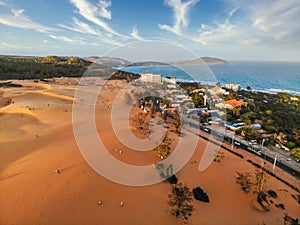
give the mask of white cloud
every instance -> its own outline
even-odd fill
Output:
[[[252,44],[254,45],[258,43],[262,45],[277,46],[285,43],[285,47],[299,45],[300,41],[300,0],[252,0],[251,2],[244,0],[225,0],[230,4],[241,9],[244,14],[244,20],[249,22],[244,22],[247,27],[252,31],[252,35],[247,33],[249,40],[256,40],[256,41],[250,41],[246,44]],[[257,41],[259,39],[261,41]]]
[[[50,34],[49,36],[48,34],[49,37],[53,39],[62,41],[72,43],[80,42],[80,40],[72,38],[71,38],[64,36],[58,36]]]
[[[84,34],[99,35],[101,35],[101,32],[99,30],[95,29],[94,29],[89,25],[81,21],[74,17],[73,18],[73,22],[72,27],[61,24],[58,25],[61,27],[67,29]]]
[[[6,4],[2,1],[0,0],[0,5],[5,6]]]
[[[183,28],[187,28],[189,24],[188,15],[189,11],[193,5],[194,5],[200,1],[198,0],[191,0],[184,2],[183,2],[180,0],[165,0],[165,4],[171,8],[172,8],[174,15],[174,21],[173,26],[159,24],[159,28],[176,34],[180,36],[182,35],[182,30]]]
[[[100,10],[99,13],[100,16],[107,19],[111,19],[111,12],[106,8],[109,8],[111,5],[111,1],[100,0],[99,3]]]
[[[233,40],[237,40],[241,34],[241,28],[237,27],[236,25],[231,23],[227,18],[224,23],[218,23],[214,26],[210,26],[208,25],[202,24],[200,29],[199,30],[199,35],[196,37],[192,38],[192,40],[199,42],[203,44],[220,43],[228,42]]]
[[[230,11],[228,15],[229,15],[230,19],[234,14],[239,8],[240,7],[236,7]]]
[[[97,5],[99,6],[93,5],[86,0],[70,0],[71,4],[73,4],[78,10],[79,14],[87,20],[94,23],[99,26],[105,31],[120,37],[126,37],[113,29],[106,23],[100,18],[103,18],[110,19],[111,15],[107,8],[110,5],[108,1],[102,1]]]
[[[32,29],[42,33],[49,33],[53,31],[55,31],[55,29],[47,26],[45,26],[32,20],[28,17],[24,15],[25,10],[23,9],[18,10],[16,9],[11,9],[12,14],[0,14],[0,24],[3,24],[8,26],[26,29]]]
[[[142,41],[145,41],[145,39],[138,34],[138,30],[136,26],[133,26],[132,30],[131,35],[134,39]]]
[[[250,10],[251,14],[251,18],[253,22],[253,26],[255,27],[264,33],[264,35],[269,36],[277,40],[281,40],[286,38],[288,39],[293,38],[291,39],[297,38],[299,41],[300,33],[300,0],[277,0],[275,1],[268,2],[268,4],[264,3],[256,3]]]
[[[7,43],[5,42],[1,42],[0,44],[1,48],[8,49],[30,49],[33,47],[29,46],[19,45]]]

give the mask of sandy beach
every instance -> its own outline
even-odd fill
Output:
[[[0,224],[6,225],[45,224],[53,225],[70,224],[74,225],[119,224],[137,225],[170,224],[181,224],[181,220],[169,214],[167,202],[171,184],[164,182],[148,186],[136,187],[117,184],[101,176],[92,169],[83,158],[78,148],[73,134],[72,117],[72,103],[81,99],[75,99],[74,94],[78,81],[69,79],[46,83],[36,83],[29,80],[12,82],[20,84],[24,87],[6,88],[0,88]],[[262,159],[241,150],[233,149],[245,155],[243,159],[223,149],[225,159],[219,163],[214,161],[205,172],[198,172],[198,165],[207,144],[206,140],[199,138],[196,150],[187,164],[176,175],[180,181],[186,184],[192,189],[198,186],[204,189],[210,199],[210,204],[194,200],[193,204],[196,209],[189,220],[189,224],[217,225],[221,224],[244,225],[263,224],[272,225],[283,224],[283,218],[286,213],[295,218],[300,216],[300,206],[291,195],[300,195],[295,190],[272,177],[268,179],[267,190],[272,189],[279,195],[269,207],[269,212],[264,212],[258,209],[256,202],[256,195],[252,193],[245,194],[235,182],[236,171],[248,171],[254,173],[255,167],[247,162],[247,158],[261,165]],[[147,165],[161,161],[154,151],[138,152],[128,148],[119,142],[111,126],[111,107],[116,95],[122,87],[126,85],[126,81],[107,81],[106,88],[102,89],[100,101],[97,101],[95,109],[95,120],[99,136],[112,156],[121,161],[135,165]],[[299,187],[299,181],[277,168],[275,172],[292,184]],[[170,132],[170,138],[174,139],[174,146],[178,137],[177,132]],[[285,205],[285,211],[274,206],[281,203]],[[175,131],[174,127],[170,126],[170,130]],[[133,109],[134,113],[139,109]],[[58,169],[60,173],[53,171]],[[86,91],[90,91],[87,86]]]

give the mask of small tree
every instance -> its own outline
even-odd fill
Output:
[[[171,144],[171,140],[172,139],[168,138],[168,134],[167,133],[161,143],[157,146],[155,150],[157,151],[157,155],[162,159],[168,158],[166,157],[170,154]]]
[[[255,192],[259,194],[260,192],[264,192],[266,187],[267,179],[267,175],[264,169],[264,166],[259,167],[261,168],[256,168],[256,169],[255,173],[256,177]]]
[[[252,129],[251,127],[247,126],[243,128],[242,127],[242,132],[241,132],[243,136],[244,136],[246,140],[251,140],[260,138],[259,137],[259,135],[257,131]]]
[[[239,184],[242,190],[247,193],[250,192],[251,188],[252,188],[253,184],[251,181],[251,174],[248,172],[239,172],[237,171],[236,183]]]
[[[299,220],[297,219],[295,219],[287,214],[285,214],[284,219],[284,225],[299,225]]]
[[[260,168],[256,168],[255,174],[256,176],[255,193],[257,193],[257,201],[262,207],[265,211],[269,211],[267,207],[267,206],[265,206],[263,202],[264,202],[268,205],[269,205],[268,201],[267,200],[267,195],[265,192],[266,185],[267,181],[267,175],[264,169],[264,168],[263,164]]]
[[[133,119],[133,120],[137,125],[139,129],[144,130],[142,129],[147,129],[149,126],[149,121],[146,114],[141,112],[137,114]]]
[[[294,136],[292,137],[295,139],[296,143],[300,144],[300,129],[294,129],[293,132]]]
[[[299,148],[295,148],[291,150],[290,154],[292,158],[296,159],[300,159],[300,146]]]
[[[224,152],[217,150],[216,149],[214,161],[219,162],[220,162],[224,159],[225,155]]]
[[[188,219],[192,214],[192,213],[195,209],[193,205],[191,203],[193,200],[193,194],[190,190],[188,186],[182,183],[172,185],[171,191],[168,195],[169,200],[167,202],[170,207],[170,210],[171,214],[182,219],[184,221],[183,222],[187,223]]]
[[[176,129],[177,134],[178,133],[182,125],[180,116],[177,110],[176,112],[175,110],[174,115],[174,125]]]

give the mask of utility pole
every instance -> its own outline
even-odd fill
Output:
[[[262,139],[261,148],[262,150],[264,146],[265,139]]]
[[[277,155],[275,155],[273,166],[272,170],[273,174],[275,169],[277,159]]]

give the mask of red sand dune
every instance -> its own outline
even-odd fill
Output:
[[[166,181],[154,185],[139,187],[126,186],[114,183],[97,174],[85,161],[79,151],[74,138],[72,127],[72,115],[71,111],[72,103],[69,98],[58,97],[63,86],[47,87],[51,93],[56,93],[55,90],[60,90],[57,94],[44,94],[27,91],[23,87],[16,96],[16,89],[4,89],[4,96],[12,98],[15,103],[1,108],[0,121],[0,224],[6,225],[19,224],[59,224],[112,224],[144,225],[163,224],[182,224],[179,220],[168,213],[167,198],[170,186]],[[207,192],[210,199],[210,204],[197,201],[192,202],[196,209],[189,221],[190,224],[210,224],[214,225],[225,224],[252,225],[265,223],[269,225],[283,224],[283,217],[286,212],[293,217],[300,216],[300,206],[291,195],[297,193],[289,187],[270,176],[267,187],[277,192],[278,197],[270,207],[270,212],[262,212],[253,206],[255,201],[255,194],[244,194],[235,182],[236,170],[254,172],[255,168],[245,160],[249,158],[261,164],[262,159],[243,152],[245,158],[241,159],[234,155],[224,150],[225,158],[220,164],[215,162],[205,171],[200,173],[197,168],[207,142],[200,138],[196,150],[189,162],[176,176],[191,188],[199,186]],[[114,94],[118,89],[112,88],[115,81],[109,81],[111,86],[100,94],[106,101],[99,101],[96,110],[96,119],[99,135],[113,156],[122,161],[139,165],[143,165],[160,160],[153,151],[142,153],[131,150],[122,145],[116,138],[110,125],[110,108]],[[282,174],[283,178],[294,184],[299,185],[298,181],[276,168],[277,173]],[[283,203],[286,210],[275,208],[274,203]],[[20,108],[24,101],[34,109]],[[179,138],[176,133],[170,132],[173,139]],[[120,206],[120,201],[124,201],[124,207]],[[123,150],[121,155],[115,149]],[[62,173],[54,173],[57,168]],[[100,199],[103,205],[97,205]],[[118,87],[122,84],[118,80]],[[28,93],[32,98],[28,99]]]

